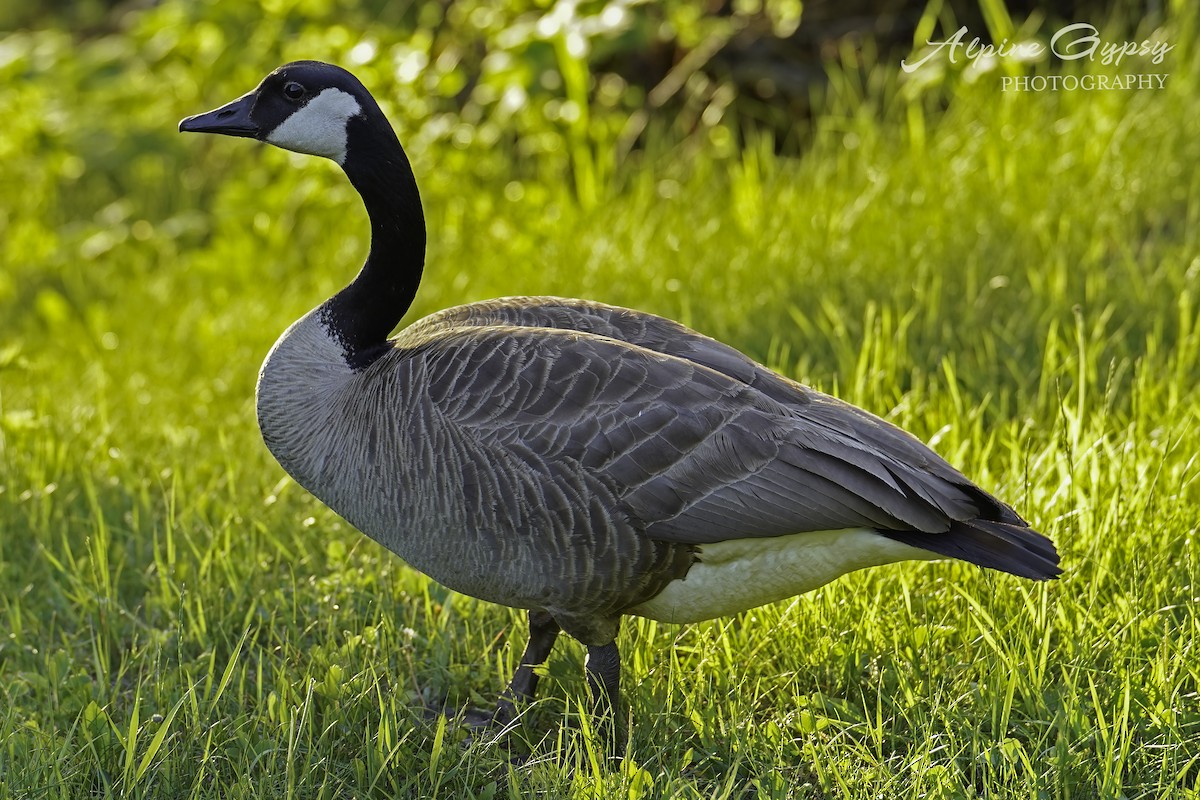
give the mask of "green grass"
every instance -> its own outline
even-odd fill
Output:
[[[764,138],[736,156],[687,141],[625,163],[591,209],[535,168],[437,146],[412,152],[430,223],[429,269],[411,318],[454,303],[504,294],[539,293],[589,297],[673,316],[913,431],[1049,534],[1063,553],[1064,578],[1042,586],[952,563],[898,565],[851,575],[804,598],[687,628],[630,619],[620,641],[633,725],[629,756],[621,770],[603,771],[575,710],[584,693],[581,648],[560,642],[518,744],[535,757],[512,767],[502,746],[423,719],[421,702],[492,704],[520,652],[522,615],[442,590],[354,531],[284,477],[262,446],[253,420],[253,382],[261,359],[282,328],[349,278],[367,249],[365,219],[350,188],[333,166],[240,141],[175,137],[174,121],[242,93],[247,83],[183,60],[112,47],[138,30],[88,45],[76,61],[59,35],[10,39],[0,89],[0,365],[0,798],[765,797],[1196,798],[1200,793],[1200,461],[1200,283],[1200,94],[1188,20],[1167,33],[1178,44],[1166,90],[1135,93],[1002,94],[993,80],[953,84],[944,113],[842,75],[814,123],[802,158],[780,158]],[[172,91],[155,91],[152,75],[180,78]]]

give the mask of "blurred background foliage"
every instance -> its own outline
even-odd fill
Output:
[[[506,171],[556,182],[568,174],[579,200],[591,205],[632,152],[654,141],[686,144],[710,157],[735,157],[748,137],[768,134],[779,152],[798,154],[809,139],[811,110],[829,92],[828,67],[862,85],[852,100],[871,104],[893,95],[866,83],[899,80],[896,70],[872,70],[881,61],[891,64],[911,50],[915,36],[965,25],[994,39],[1017,38],[1014,17],[1029,30],[1079,18],[1133,20],[1143,33],[1162,25],[1166,6],[1074,0],[1042,8],[1034,2],[852,2],[784,0],[505,0],[370,0],[274,0],[243,4],[212,0],[155,3],[98,1],[34,3],[19,0],[0,9],[0,80],[30,89],[7,96],[21,119],[0,145],[10,155],[32,135],[60,141],[72,155],[49,171],[30,165],[44,179],[99,175],[118,184],[132,163],[131,184],[144,177],[138,164],[179,146],[145,93],[172,97],[181,109],[195,109],[234,89],[252,86],[271,65],[298,58],[318,58],[349,66],[382,99],[385,108],[404,128],[405,145],[418,153],[446,143],[463,157],[442,163],[449,170],[488,175]],[[935,68],[908,86],[904,100],[943,106],[951,93]],[[121,116],[88,115],[86,108],[103,104]]]
[[[978,71],[940,59],[906,82],[893,64],[936,31],[967,25],[993,39],[1016,39],[1081,15],[1138,36],[1161,29],[1172,4],[1065,2],[1047,8],[1024,2],[838,3],[831,0],[669,0],[655,4],[633,0],[435,0],[402,2],[327,0],[113,2],[109,0],[39,3],[17,1],[0,11],[0,108],[6,120],[0,146],[0,253],[9,268],[0,274],[0,297],[34,301],[51,265],[96,260],[131,239],[171,257],[211,232],[211,219],[194,211],[228,188],[210,165],[178,159],[189,146],[174,130],[174,119],[213,106],[249,89],[274,65],[297,58],[318,58],[349,66],[379,98],[421,171],[454,177],[450,194],[466,196],[466,183],[503,186],[505,198],[545,205],[551,197],[589,209],[624,186],[645,164],[671,163],[678,169],[757,169],[754,151],[800,156],[824,133],[837,138],[866,121],[900,118],[903,132],[921,139],[926,119],[940,114]],[[426,192],[441,193],[440,178],[424,177]],[[321,185],[340,204],[342,189]],[[20,277],[22,265],[36,265],[36,274]],[[38,214],[16,214],[15,203]],[[1188,60],[1182,44],[1174,58]]]

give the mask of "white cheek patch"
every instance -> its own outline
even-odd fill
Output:
[[[324,90],[285,120],[266,137],[266,141],[279,147],[297,152],[331,158],[339,164],[344,164],[347,145],[347,121],[360,114],[362,110],[357,100],[351,95],[338,89],[330,88]]]

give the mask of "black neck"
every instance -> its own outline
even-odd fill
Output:
[[[324,304],[324,319],[345,350],[347,361],[357,369],[364,368],[386,350],[387,337],[411,305],[418,288],[424,265],[426,233],[419,192],[409,162],[392,129],[378,109],[370,109],[365,116],[352,119],[349,124],[347,158],[342,168],[363,199],[371,224],[371,246],[367,260],[356,278]]]

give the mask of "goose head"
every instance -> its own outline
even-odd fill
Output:
[[[420,196],[410,163],[389,121],[362,83],[342,67],[316,61],[298,61],[283,65],[268,74],[254,90],[219,108],[181,120],[179,130],[257,139],[291,151],[326,157],[338,163],[363,200],[371,225],[371,249],[358,277],[322,305],[315,317],[341,346],[348,364],[361,370],[387,350],[386,339],[414,299],[423,272],[426,232]]]
[[[385,120],[380,127],[383,115],[367,90],[351,73],[337,66],[317,61],[298,61],[281,66],[266,76],[254,90],[217,109],[183,119],[179,125],[179,131],[219,134],[257,139],[291,151],[329,158],[344,166],[356,125],[366,131],[382,128],[391,131]]]

